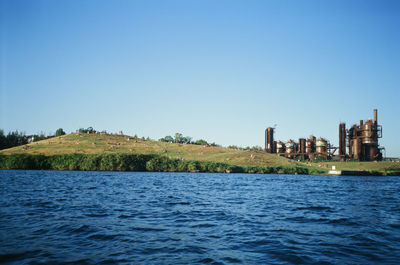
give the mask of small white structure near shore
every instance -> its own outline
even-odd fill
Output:
[[[333,165],[332,168],[328,173],[330,175],[341,175],[342,173],[342,171],[340,170],[336,170],[336,166]]]

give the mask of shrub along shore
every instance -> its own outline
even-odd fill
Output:
[[[0,169],[25,169],[48,170],[73,170],[96,171],[135,171],[168,172],[197,172],[220,173],[258,173],[269,174],[273,173],[278,174],[324,174],[327,170],[297,165],[289,166],[258,166],[250,165],[248,166],[208,161],[201,161],[174,159],[154,154],[135,154],[113,153],[104,153],[102,154],[68,154],[47,156],[43,155],[18,154],[4,155],[0,155]]]

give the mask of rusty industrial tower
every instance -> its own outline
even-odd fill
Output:
[[[330,159],[335,157],[343,161],[347,159],[351,159],[363,161],[377,161],[382,160],[382,147],[379,147],[378,139],[382,137],[382,126],[378,124],[377,109],[374,109],[374,119],[365,121],[361,120],[359,125],[355,124],[349,129],[347,131],[345,123],[339,123],[339,146],[337,147],[332,146],[326,139],[322,138],[316,139],[315,135],[308,138],[310,139],[300,138],[298,142],[291,140],[285,143],[281,141],[274,141],[274,128],[269,127],[265,131],[265,151],[289,158],[293,158],[301,156],[306,159],[311,159],[318,156],[324,159]],[[348,152],[345,151],[348,147]],[[335,154],[336,150],[339,153]]]

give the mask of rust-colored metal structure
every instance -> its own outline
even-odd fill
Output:
[[[306,140],[306,154],[309,155],[313,153],[315,153],[315,138],[316,140],[315,136],[310,136],[310,138]]]
[[[382,160],[382,155],[380,147],[379,149],[378,138],[382,138],[382,126],[378,124],[378,118],[377,109],[374,109],[374,120],[369,120],[365,121],[361,120],[359,125],[355,124],[350,128],[348,132],[349,146],[349,158],[362,161],[373,161]]]
[[[327,153],[327,141],[323,138],[319,138],[316,142],[316,153],[319,154],[323,154]]]
[[[273,139],[274,128],[270,127],[268,127],[265,132],[265,151],[268,153],[273,153],[274,151],[274,137]]]
[[[378,143],[378,138],[382,138],[382,126],[378,124],[378,118],[377,109],[374,109],[374,120],[361,120],[359,125],[355,124],[346,131],[346,123],[339,123],[339,147],[334,147],[325,138],[320,138],[317,140],[315,136],[310,136],[310,139],[300,138],[298,143],[292,140],[285,143],[281,141],[274,141],[274,128],[269,127],[265,131],[265,151],[269,153],[273,153],[290,158],[294,158],[302,156],[306,159],[311,159],[317,156],[324,158],[322,159],[338,158],[343,161],[347,159],[353,159],[363,161],[376,161],[382,159],[382,153]],[[348,155],[346,151],[347,142],[348,144]],[[338,149],[338,153],[336,156],[335,153]]]
[[[306,139],[302,138],[299,138],[299,146],[298,144],[299,148],[298,153],[301,155],[305,155],[306,151]]]
[[[346,128],[345,123],[340,123],[339,126],[339,154],[340,160],[344,161],[346,157]]]
[[[286,149],[285,154],[286,157],[292,158],[294,157],[296,153],[296,149],[297,145],[293,140],[288,141],[285,145]]]
[[[361,134],[358,126],[356,125],[358,124],[354,124],[349,130],[348,132],[349,146],[349,158],[358,160],[360,157],[360,136]]]
[[[328,157],[328,142],[327,140],[323,138],[319,138],[316,142],[316,149],[315,153],[324,159],[327,159]]]
[[[285,152],[285,144],[281,141],[277,141],[276,149],[276,153],[279,154],[284,154]]]

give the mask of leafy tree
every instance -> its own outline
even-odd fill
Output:
[[[92,134],[95,130],[94,131],[93,127],[89,127],[86,129],[82,128],[78,129],[78,132],[81,133],[88,133]]]
[[[188,136],[184,137],[183,138],[184,143],[190,144],[192,141],[192,137]]]
[[[67,134],[62,130],[64,129],[60,128],[56,130],[55,136],[61,136]]]
[[[163,138],[159,139],[159,141],[164,142],[174,142],[174,138],[171,136],[166,136]]]
[[[200,139],[196,141],[195,140],[194,144],[199,145],[207,145],[208,143],[208,142],[202,139]]]
[[[30,136],[31,138],[32,136],[34,140],[33,140],[34,142],[46,139],[46,137],[44,133],[42,131],[39,135],[35,134]]]
[[[175,136],[175,142],[177,143],[181,143],[182,141],[183,135],[180,133],[176,133]]]
[[[4,132],[1,128],[0,131],[0,150],[3,149],[7,148],[6,147],[6,135],[5,137]]]
[[[181,133],[177,133],[176,132],[174,141],[177,143],[185,143],[190,144],[192,140],[192,137],[188,136],[184,137]]]
[[[253,148],[252,146],[250,150],[255,151],[263,151],[263,148],[259,146],[253,146]]]
[[[173,142],[174,140],[175,139],[171,136],[166,136],[165,139],[166,142]]]
[[[7,135],[5,135],[3,130],[0,130],[0,149],[4,149],[9,148],[16,146],[27,144],[28,137],[27,139],[27,137],[24,133],[16,131],[9,132]]]

